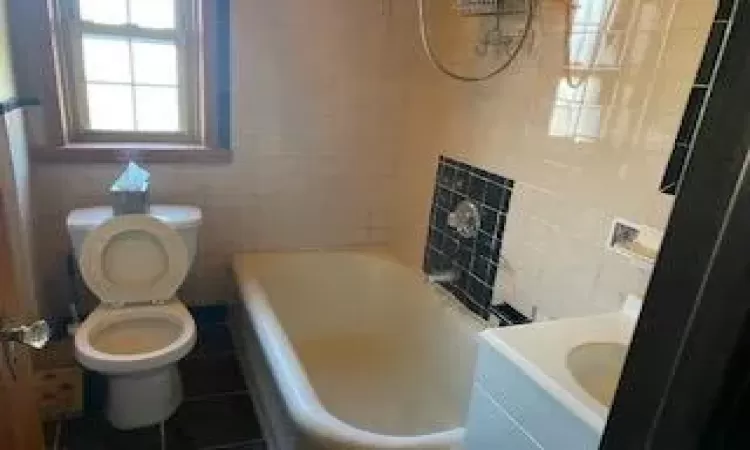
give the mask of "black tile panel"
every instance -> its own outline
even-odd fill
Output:
[[[691,91],[683,116],[682,121],[677,136],[677,143],[690,143],[694,132],[699,126],[700,113],[703,107],[707,92],[707,88],[698,87],[694,87]]]
[[[715,19],[720,21],[724,21],[729,20],[732,10],[734,3],[740,0],[719,0],[719,3],[716,14]]]
[[[487,318],[498,268],[506,217],[509,210],[514,182],[507,178],[453,159],[441,156],[438,162],[436,181],[424,262],[424,272],[443,270],[453,267],[458,268],[460,275],[458,280],[445,286],[449,290],[470,309],[483,318]],[[477,237],[469,239],[463,238],[447,225],[448,214],[462,201],[468,199],[476,204],[480,213],[480,230]]]
[[[505,322],[508,325],[523,324],[531,322],[524,315],[508,304],[503,304],[499,305],[490,307],[491,314],[492,314],[500,319],[501,323]]]
[[[690,150],[690,145],[677,143],[675,146],[668,162],[661,184],[661,191],[670,194],[675,195],[681,176],[683,168]]]
[[[719,0],[717,12],[704,49],[702,60],[695,77],[694,87],[692,91],[676,138],[675,145],[660,186],[660,191],[669,194],[675,194],[677,185],[679,184],[682,168],[686,161],[685,156],[690,153],[693,144],[692,139],[696,132],[700,130],[699,113],[710,98],[713,87],[715,83],[714,76],[717,66],[721,63],[720,58],[724,41],[733,21],[733,15],[734,5],[741,0]]]
[[[717,61],[721,46],[723,42],[727,25],[726,23],[719,22],[715,22],[712,26],[704,52],[702,61],[699,67],[696,79],[696,84],[705,85],[709,84]]]

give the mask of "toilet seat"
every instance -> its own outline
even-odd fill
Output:
[[[179,300],[175,299],[163,305],[143,305],[114,308],[103,305],[95,309],[80,326],[75,335],[75,348],[77,360],[88,369],[107,374],[121,374],[144,371],[159,368],[179,360],[191,350],[196,340],[196,327],[190,312]],[[135,346],[133,352],[110,352],[101,343],[102,339],[118,325],[128,329],[135,336],[151,341],[156,340],[148,351],[141,351]],[[154,337],[155,327],[143,326],[151,321],[157,321],[174,328],[177,332],[167,341],[161,336]]]
[[[139,214],[113,217],[86,236],[82,246],[79,264],[82,276],[86,284],[102,303],[116,307],[131,304],[156,303],[164,302],[172,298],[186,277],[190,263],[187,249],[181,236],[167,225],[152,216]]]

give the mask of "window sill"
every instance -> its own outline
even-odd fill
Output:
[[[232,159],[232,151],[224,149],[216,149],[203,146],[186,144],[140,143],[107,144],[101,143],[77,143],[65,145],[50,149],[46,148],[35,149],[32,153],[33,160],[44,163],[117,163],[126,162],[131,160],[148,163],[230,163]]]

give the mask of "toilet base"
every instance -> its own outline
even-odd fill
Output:
[[[176,364],[171,364],[164,367],[150,371],[108,376],[108,394],[106,410],[106,415],[111,424],[118,429],[125,430],[153,425],[163,422],[171,416],[180,404],[183,396],[181,379]]]

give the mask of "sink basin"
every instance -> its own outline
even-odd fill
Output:
[[[611,406],[629,346],[618,343],[587,343],[576,346],[568,353],[566,363],[568,369],[581,387],[602,405],[608,408]]]

